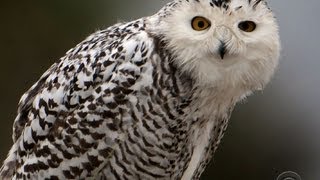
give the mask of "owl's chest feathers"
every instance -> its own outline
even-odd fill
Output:
[[[173,177],[185,179],[191,179],[202,171],[218,145],[225,129],[231,112],[235,104],[245,92],[238,88],[230,88],[231,86],[225,83],[214,83],[219,85],[224,84],[224,86],[196,86],[192,78],[180,72],[176,66],[170,62],[170,56],[164,51],[154,55],[147,69],[149,68],[148,79],[153,81],[143,81],[148,83],[143,83],[142,86],[149,86],[145,89],[150,93],[143,93],[139,101],[149,108],[148,99],[154,103],[149,113],[152,118],[154,113],[163,114],[167,117],[165,125],[172,135],[174,144],[173,154],[167,155],[168,158],[175,162],[175,170],[172,171],[176,173]],[[158,130],[159,134],[163,130]],[[160,143],[160,147],[162,142],[153,142]]]
[[[191,107],[190,119],[194,120],[193,121],[189,128],[189,138],[192,154],[190,159],[187,163],[187,169],[183,172],[182,179],[191,179],[197,176],[201,172],[203,171],[206,165],[209,161],[219,144],[225,130],[232,110],[237,101],[239,100],[243,93],[243,92],[236,90],[228,89],[211,88],[207,89],[203,88],[199,88],[194,94],[194,98]]]

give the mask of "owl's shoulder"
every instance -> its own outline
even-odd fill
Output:
[[[68,51],[65,56],[50,67],[41,77],[22,97],[19,104],[18,115],[14,124],[14,140],[16,141],[21,135],[27,124],[32,124],[30,121],[35,119],[37,114],[41,113],[43,106],[45,112],[46,118],[41,118],[45,122],[40,123],[39,131],[47,131],[48,127],[53,123],[45,121],[53,110],[57,112],[54,114],[61,114],[61,111],[70,111],[89,100],[97,99],[102,92],[100,91],[111,91],[116,87],[122,87],[125,92],[130,93],[129,87],[138,80],[141,75],[141,67],[145,65],[153,54],[154,40],[145,30],[146,26],[144,19],[139,19],[134,21],[126,23],[120,23],[103,30],[98,31],[89,36],[75,47]]]

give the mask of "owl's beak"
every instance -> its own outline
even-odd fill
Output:
[[[224,41],[220,41],[221,43],[219,47],[218,52],[222,60],[223,58],[224,60],[224,57],[227,51],[226,43]]]

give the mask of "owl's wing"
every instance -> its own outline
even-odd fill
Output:
[[[119,24],[105,30],[93,34],[69,52],[51,67],[29,91],[22,96],[19,105],[18,114],[14,124],[14,144],[1,170],[2,178],[23,177],[29,177],[34,178],[45,177],[50,174],[52,178],[58,177],[62,179],[93,176],[106,166],[106,161],[119,141],[125,136],[123,127],[132,126],[134,119],[130,113],[130,106],[125,102],[137,100],[133,93],[151,80],[143,77],[144,69],[151,65],[147,63],[151,57],[153,47],[153,41],[144,30],[143,19],[127,24]]]

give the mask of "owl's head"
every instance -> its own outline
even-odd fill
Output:
[[[233,86],[237,87],[241,86],[245,88],[256,89],[262,88],[270,79],[278,64],[280,45],[278,31],[278,26],[273,14],[267,5],[265,1],[259,0],[177,0],[163,8],[159,13],[149,19],[153,27],[152,31],[161,35],[167,44],[166,48],[172,52],[176,64],[182,71],[187,73],[197,81],[199,85],[214,85],[223,83],[228,86]]]

